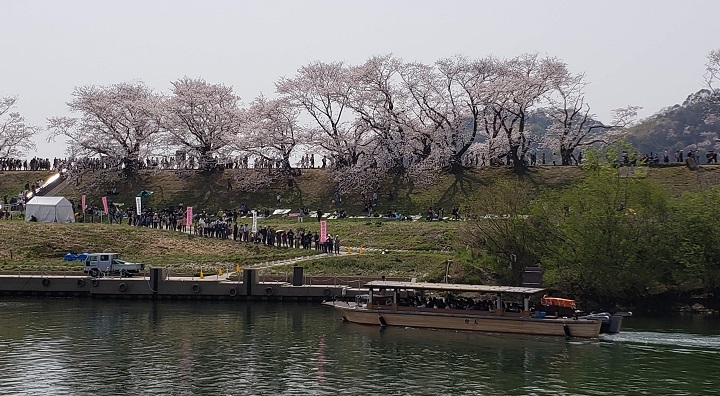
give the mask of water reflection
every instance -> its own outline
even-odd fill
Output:
[[[198,302],[107,301],[72,299],[27,299],[0,301],[4,321],[0,322],[0,394],[57,394],[64,395],[129,394],[364,394],[577,394],[657,393],[692,394],[704,393],[717,382],[718,369],[714,368],[720,349],[720,337],[684,332],[657,332],[639,322],[627,323],[632,331],[598,340],[566,340],[562,338],[470,333],[401,328],[383,328],[343,323],[331,308],[304,304],[245,304]]]

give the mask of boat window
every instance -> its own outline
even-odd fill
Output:
[[[448,309],[463,310],[495,311],[496,307],[496,303],[495,296],[479,295],[454,295],[451,293],[445,293],[435,294],[431,293],[427,295],[408,295],[399,299],[399,305],[404,306],[418,308]]]

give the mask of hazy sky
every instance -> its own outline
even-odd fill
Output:
[[[170,82],[183,76],[201,77],[209,82],[230,84],[246,104],[260,93],[273,97],[275,81],[282,76],[292,76],[299,67],[313,61],[343,61],[357,65],[373,55],[392,53],[405,60],[429,63],[458,53],[475,59],[491,55],[506,59],[529,51],[562,58],[573,72],[585,72],[590,83],[586,98],[599,119],[609,122],[611,109],[632,105],[644,106],[640,114],[644,118],[667,106],[682,102],[687,95],[703,87],[702,77],[708,51],[720,48],[720,1],[605,1],[485,1],[417,0],[413,1],[367,0],[341,1],[155,1],[115,0],[62,1],[4,0],[0,2],[0,95],[20,95],[18,109],[30,123],[45,127],[47,117],[70,114],[65,106],[75,86],[94,84],[102,85],[139,80],[161,92],[169,91]],[[64,156],[64,143],[46,144],[44,132],[37,140],[38,152],[28,154],[45,157]]]

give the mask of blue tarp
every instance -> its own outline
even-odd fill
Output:
[[[77,255],[72,253],[68,253],[64,255],[64,260],[67,261],[83,261],[87,258],[88,254],[89,253],[82,253]]]

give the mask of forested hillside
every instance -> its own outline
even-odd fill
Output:
[[[708,91],[704,89],[688,96],[684,102],[661,110],[656,114],[644,120],[628,130],[628,140],[639,149],[640,153],[661,153],[666,149],[673,161],[676,150],[700,150],[701,156],[712,150],[720,149],[720,102]]]

